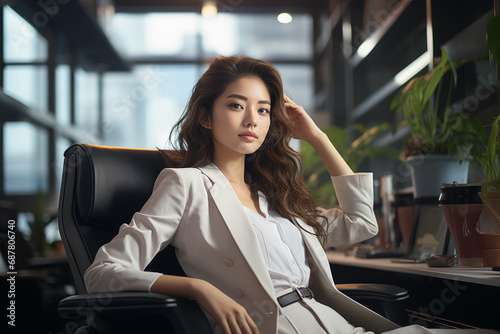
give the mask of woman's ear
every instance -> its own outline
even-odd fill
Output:
[[[199,122],[203,127],[207,129],[211,129],[211,127],[210,116],[205,107],[201,107],[198,119]]]

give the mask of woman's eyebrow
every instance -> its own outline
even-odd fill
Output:
[[[238,94],[232,94],[226,97],[229,98],[236,98],[241,99],[247,101],[248,99],[248,98],[242,95]],[[260,102],[259,100],[259,104],[267,104],[271,105],[271,103],[267,100],[261,100]]]

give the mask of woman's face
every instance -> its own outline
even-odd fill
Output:
[[[214,145],[214,153],[217,158],[250,154],[256,151],[262,144],[268,132],[270,125],[271,97],[264,83],[259,77],[248,76],[239,79],[228,85],[224,92],[214,101],[212,114],[207,127],[212,130],[212,134]]]

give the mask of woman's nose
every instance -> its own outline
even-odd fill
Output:
[[[247,112],[244,121],[245,126],[250,127],[255,127],[257,124],[257,115],[256,111],[250,110],[248,111]]]

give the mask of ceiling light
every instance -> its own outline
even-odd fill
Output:
[[[210,18],[214,17],[217,13],[217,6],[216,1],[215,1],[208,0],[203,2],[201,13],[204,18]]]
[[[281,23],[286,24],[291,22],[292,20],[292,16],[288,13],[280,13],[277,18],[277,20]]]

